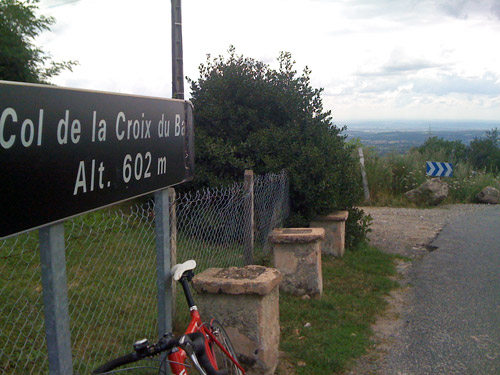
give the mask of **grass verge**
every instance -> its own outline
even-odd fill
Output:
[[[340,374],[356,358],[365,353],[371,343],[371,326],[375,321],[376,315],[384,310],[386,303],[383,297],[399,284],[389,277],[396,275],[395,256],[384,253],[366,244],[362,244],[356,251],[347,252],[343,259],[337,259],[330,256],[322,256],[323,280],[323,295],[321,299],[306,300],[286,294],[280,294],[281,349],[294,369],[295,374]],[[279,375],[285,375],[282,370]]]

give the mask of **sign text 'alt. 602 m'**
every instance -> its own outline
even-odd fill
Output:
[[[188,101],[124,95],[0,81],[0,174],[2,179],[0,187],[0,237],[4,237],[151,192],[192,179],[194,166],[193,127],[193,115],[192,106]]]

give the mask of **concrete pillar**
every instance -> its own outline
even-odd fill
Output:
[[[215,268],[208,269],[193,278],[193,286],[197,293],[196,300],[201,316],[205,319],[215,318],[223,325],[230,338],[238,357],[238,359],[249,375],[273,375],[278,362],[279,337],[280,333],[279,320],[279,286],[282,276],[277,270],[260,266],[251,265],[241,268],[232,267],[227,269]]]
[[[311,227],[323,228],[325,231],[325,239],[322,246],[322,254],[330,254],[339,257],[343,257],[345,250],[345,223],[348,217],[348,211],[336,211],[328,215],[314,219],[311,223]]]
[[[280,228],[275,230],[270,234],[269,239],[273,246],[273,251],[274,267],[278,269],[283,275],[283,280],[279,288],[285,292],[300,296],[306,294],[312,297],[321,297],[323,288],[322,277],[321,254],[321,244],[325,236],[325,231],[321,228],[290,228],[284,229]]]

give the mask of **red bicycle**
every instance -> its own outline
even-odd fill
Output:
[[[169,362],[172,375],[186,375],[193,374],[192,369],[196,370],[199,375],[242,375],[246,373],[237,360],[235,351],[227,334],[223,327],[217,320],[213,319],[208,322],[203,322],[193,298],[189,285],[194,275],[196,264],[195,260],[189,260],[181,264],[175,265],[171,271],[173,279],[181,284],[190,310],[191,320],[183,336],[176,338],[170,333],[166,333],[156,344],[149,344],[147,338],[134,343],[134,352],[112,360],[94,370],[93,374],[108,374],[115,373],[114,369],[146,358],[157,356],[164,352],[168,354],[160,361],[160,366],[153,368],[164,374],[165,362]],[[121,369],[117,371],[140,369],[146,367],[135,367],[127,369]]]

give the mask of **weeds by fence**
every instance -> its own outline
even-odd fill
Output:
[[[85,374],[107,359],[128,351],[132,342],[141,337],[155,338],[157,334],[156,285],[156,262],[154,220],[154,201],[143,201],[102,210],[65,221],[65,233],[70,323],[74,374]],[[38,232],[33,231],[0,242],[0,372],[7,374],[44,374],[48,372],[47,352],[45,338]],[[193,257],[198,263],[197,272],[209,267],[242,266],[245,260],[244,253],[250,237],[247,207],[249,193],[241,183],[229,187],[212,189],[178,195],[172,205],[172,226],[178,263]],[[288,185],[286,172],[256,177],[254,184],[254,233],[256,253],[264,256],[268,253],[267,235],[275,227],[281,225],[288,212]]]

